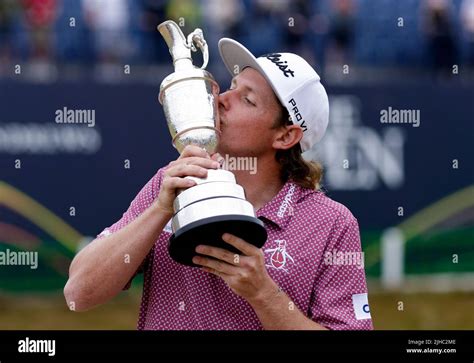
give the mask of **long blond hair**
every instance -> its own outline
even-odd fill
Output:
[[[303,158],[300,144],[299,143],[287,150],[277,150],[275,157],[280,166],[280,177],[283,182],[290,180],[301,187],[315,190],[320,189],[320,185],[323,173],[323,169],[320,163],[312,161],[308,161]],[[292,124],[287,109],[280,105],[281,107],[281,112],[274,125],[273,128],[279,128]]]

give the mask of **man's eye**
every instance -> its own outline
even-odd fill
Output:
[[[254,102],[253,104],[252,100],[251,102],[250,99],[246,97],[245,99],[246,103],[247,103],[253,106],[256,106]]]

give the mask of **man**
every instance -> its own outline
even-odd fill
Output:
[[[188,146],[179,158],[160,170],[139,193],[121,219],[103,232],[76,256],[70,267],[70,277],[64,291],[68,304],[76,310],[85,310],[109,300],[127,286],[137,271],[144,271],[144,287],[138,329],[372,329],[363,264],[348,260],[344,256],[362,256],[357,221],[346,207],[331,200],[318,190],[322,171],[314,164],[304,161],[301,154],[321,139],[327,127],[329,107],[326,92],[317,74],[306,61],[296,55],[287,53],[266,55],[257,59],[242,45],[230,39],[222,39],[218,45],[225,65],[234,76],[230,89],[219,96],[219,109],[221,137],[217,154],[211,156],[196,146]],[[190,188],[195,183],[184,176],[206,177],[208,169],[218,168],[223,155],[257,158],[257,173],[235,170],[237,182],[245,188],[246,196],[267,229],[268,238],[262,250],[232,235],[224,234],[222,239],[242,252],[238,255],[211,246],[197,246],[195,261],[202,269],[180,265],[170,258],[167,251],[167,241],[171,234],[169,223],[173,213],[172,204],[178,188]]]

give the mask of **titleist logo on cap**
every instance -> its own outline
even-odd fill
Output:
[[[286,61],[282,61],[281,59],[282,55],[278,53],[271,53],[269,54],[263,55],[277,66],[282,71],[285,76],[286,77],[290,77],[288,76],[294,77],[294,71],[290,69]]]

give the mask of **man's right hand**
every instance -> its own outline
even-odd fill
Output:
[[[110,235],[93,241],[80,251],[72,261],[69,271],[69,279],[64,289],[64,293],[69,307],[77,311],[84,311],[108,301],[119,293],[135,274],[157,240],[173,214],[173,203],[176,196],[177,189],[186,189],[196,184],[185,176],[206,177],[208,169],[215,169],[219,168],[218,153],[210,156],[201,148],[194,146],[187,146],[177,160],[170,163],[164,172],[164,177],[158,197],[153,202],[153,208],[148,208],[132,221]],[[146,197],[151,194],[151,190],[143,191],[140,198]],[[124,263],[124,256],[129,256],[129,263]]]
[[[176,197],[178,189],[186,189],[195,185],[196,181],[184,177],[191,176],[202,178],[207,177],[207,169],[217,169],[221,166],[217,161],[212,159],[210,155],[202,148],[193,145],[189,145],[184,148],[180,157],[176,160],[169,163],[165,171],[160,191],[156,202],[159,209],[163,211],[171,217],[174,213],[173,208],[173,203]]]

